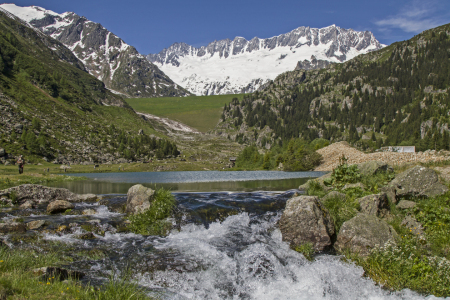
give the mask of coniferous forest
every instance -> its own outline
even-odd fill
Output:
[[[412,145],[419,151],[430,149],[441,150],[449,150],[449,117],[450,97],[447,89],[450,85],[450,70],[449,66],[450,50],[449,24],[424,32],[407,41],[395,43],[381,50],[360,56],[343,64],[333,64],[322,70],[298,70],[282,74],[262,90],[245,96],[242,101],[235,100],[224,108],[220,129],[231,130],[230,136],[241,143],[255,143],[262,147],[288,141],[292,138],[301,138],[312,141],[317,138],[323,138],[331,141],[346,140],[364,150],[370,148],[374,150],[383,146]],[[239,130],[234,136],[233,130]]]

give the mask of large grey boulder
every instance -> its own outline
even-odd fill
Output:
[[[284,211],[279,222],[279,227],[281,231],[283,241],[291,242],[291,246],[300,246],[303,244],[310,242],[316,251],[324,251],[332,245],[332,237],[335,233],[335,228],[329,212],[320,202],[318,197],[312,196],[299,196],[288,200]]]
[[[0,149],[0,157],[2,157],[6,156],[6,152],[5,149],[1,148]]]
[[[94,201],[98,197],[93,194],[87,194],[81,195],[70,192],[68,189],[47,187],[39,185],[33,184],[25,184],[18,186],[14,187],[0,191],[0,196],[4,195],[8,196],[14,193],[20,205],[29,200],[36,202],[49,202],[53,200],[62,199],[72,202]]]
[[[153,201],[155,192],[154,190],[143,186],[139,184],[133,186],[128,190],[127,197],[126,212],[132,214],[137,214],[142,212],[146,210],[151,206],[151,202]]]
[[[384,192],[379,194],[375,194],[366,196],[358,199],[359,205],[360,203],[361,212],[371,215],[374,215],[380,217],[384,217],[388,215],[389,211],[389,204],[387,196]]]
[[[62,213],[70,209],[73,209],[74,207],[75,206],[71,203],[67,201],[63,200],[56,200],[48,204],[47,209],[47,213],[51,214]]]
[[[347,249],[354,253],[358,253],[364,256],[369,254],[371,249],[378,246],[383,247],[388,241],[394,243],[397,238],[397,235],[394,229],[386,222],[380,219],[375,216],[362,213],[358,213],[355,217],[347,221],[342,225],[337,237],[337,240],[334,246],[338,252],[342,252]]]
[[[448,188],[444,185],[439,182],[439,178],[437,173],[433,170],[425,167],[420,166],[416,166],[396,176],[394,180],[390,182],[389,186],[395,187],[397,197],[431,197],[443,194],[447,192]]]
[[[391,173],[394,171],[393,168],[386,163],[378,161],[367,161],[369,162],[362,163],[357,165],[361,175],[364,176],[372,176],[380,173],[384,173],[388,172]]]

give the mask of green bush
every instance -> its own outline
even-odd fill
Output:
[[[307,195],[311,196],[315,196],[322,197],[326,195],[327,194],[321,184],[315,180],[309,180],[308,183],[308,188],[306,192]]]
[[[342,188],[345,184],[358,182],[361,178],[357,165],[348,165],[347,163],[348,159],[343,155],[340,158],[340,163],[333,171],[330,178],[328,178],[323,182],[327,185],[332,186],[339,188]]]
[[[128,218],[131,223],[129,226],[130,231],[138,234],[147,235],[166,235],[171,228],[171,223],[165,219],[171,216],[173,210],[176,204],[176,200],[170,191],[169,191],[162,188],[156,191],[153,202],[151,204],[150,208],[139,214],[129,216]]]

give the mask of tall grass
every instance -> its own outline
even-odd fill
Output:
[[[68,280],[62,281],[54,277],[46,279],[33,273],[33,269],[46,266],[57,266],[69,262],[70,258],[64,256],[62,252],[54,252],[42,253],[36,250],[24,249],[10,249],[5,246],[0,248],[0,294],[6,295],[10,299],[30,299],[34,300],[47,299],[81,299],[85,300],[122,299],[139,300],[150,299],[143,290],[126,278],[120,279],[115,279],[111,278],[106,284],[100,287],[96,287],[88,285],[83,285],[77,280],[70,278]]]

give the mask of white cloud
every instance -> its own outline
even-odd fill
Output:
[[[410,5],[403,7],[401,11],[395,15],[393,15],[381,20],[375,21],[375,24],[381,27],[380,30],[385,30],[397,28],[407,32],[418,33],[428,29],[433,28],[448,22],[448,15],[444,16],[449,12],[439,13],[438,8],[443,6],[438,4],[441,1],[431,0],[428,1],[424,0],[421,1],[413,0]]]

